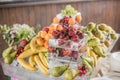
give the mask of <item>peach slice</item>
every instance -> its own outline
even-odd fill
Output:
[[[56,30],[63,30],[63,27],[60,25],[59,24],[56,28]]]
[[[72,18],[70,18],[68,22],[68,23],[72,25],[75,24],[75,20]]]
[[[60,22],[60,18],[59,20],[56,16],[53,20],[54,23],[59,23]]]
[[[79,15],[76,16],[76,21],[79,22],[83,21],[82,20],[82,17]]]

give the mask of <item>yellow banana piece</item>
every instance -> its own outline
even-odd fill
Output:
[[[30,45],[30,49],[31,47],[32,51],[37,53],[42,52],[47,52],[48,50],[48,49],[44,47],[41,47],[37,44],[36,39],[37,41],[37,37],[35,37],[31,40]]]
[[[34,52],[33,53],[32,49],[29,49],[20,54],[18,58],[25,58],[30,56],[34,54],[38,54]]]
[[[41,71],[43,73],[47,75],[49,75],[49,71],[48,70],[42,63],[38,55],[35,55],[34,59],[36,63],[38,66],[38,67]]]
[[[91,48],[87,47],[87,52],[86,56],[90,56],[90,49]]]
[[[25,68],[29,70],[34,71],[38,69],[34,67],[33,67],[27,62],[23,59],[21,58],[17,58],[17,60],[19,63],[20,64]]]
[[[41,61],[46,68],[50,68],[48,66],[48,62],[44,54],[43,53],[39,53],[39,56]]]
[[[24,47],[24,51],[30,49],[30,43],[28,44]]]
[[[36,64],[34,60],[34,55],[32,55],[31,57],[30,55],[28,62],[29,60],[29,63],[33,68]]]
[[[97,56],[91,49],[90,52],[90,56],[93,57],[94,61],[94,65],[96,68],[97,62]]]

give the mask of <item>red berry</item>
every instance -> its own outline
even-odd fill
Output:
[[[21,40],[19,46],[24,47],[28,42],[26,39],[22,39],[24,40]]]
[[[85,66],[82,66],[82,70],[86,70]]]
[[[78,70],[82,70],[82,66],[78,66]]]
[[[86,74],[86,70],[84,70],[83,69],[82,74]]]
[[[20,50],[21,54],[24,50],[22,49]]]

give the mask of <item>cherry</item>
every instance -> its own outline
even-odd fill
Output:
[[[83,69],[82,74],[86,74],[86,72],[88,71],[84,70]]]
[[[78,70],[82,70],[82,66],[78,66]]]
[[[82,70],[86,70],[85,66],[82,66]]]

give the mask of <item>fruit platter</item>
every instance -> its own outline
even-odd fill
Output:
[[[90,76],[96,73],[95,69],[99,61],[103,59],[108,56],[111,50],[115,44],[119,37],[117,33],[109,26],[106,24],[102,23],[98,24],[93,22],[90,22],[84,26],[81,25],[82,17],[81,13],[75,10],[72,6],[68,5],[67,5],[64,10],[63,10],[53,18],[53,22],[48,26],[44,27],[40,30],[40,27],[34,28],[26,24],[15,24],[11,27],[6,25],[1,26],[0,28],[1,32],[3,35],[3,39],[5,40],[9,47],[2,51],[2,57],[0,61],[0,62],[2,66],[4,74],[8,76],[14,77],[18,80],[88,80],[92,77]]]

